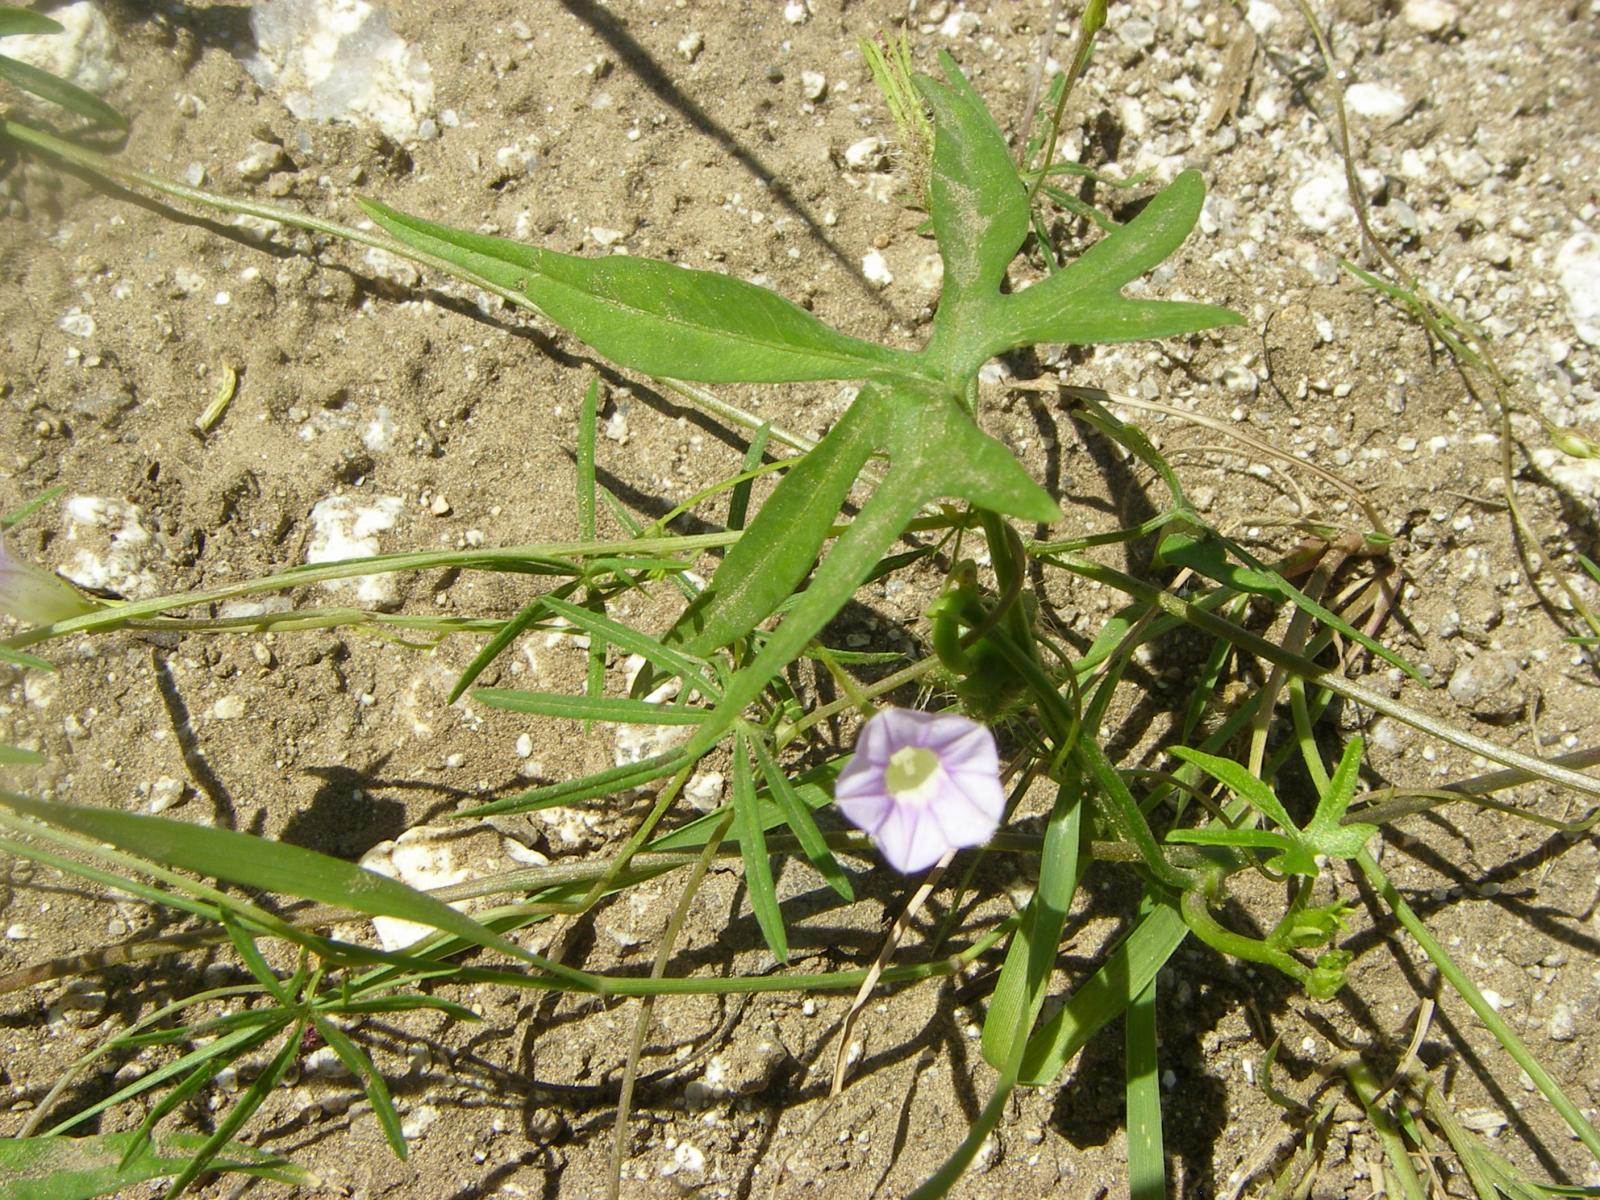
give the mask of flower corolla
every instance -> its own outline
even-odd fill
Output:
[[[931,867],[949,851],[983,844],[994,834],[1006,805],[995,740],[989,729],[965,717],[889,707],[872,716],[858,737],[855,755],[838,776],[834,800],[849,821],[868,833],[891,866],[905,874]]]

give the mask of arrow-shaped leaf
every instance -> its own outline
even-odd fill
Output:
[[[522,295],[549,318],[619,365],[653,375],[705,382],[772,382],[861,378],[883,373],[902,375],[918,373],[913,355],[843,335],[770,290],[724,275],[626,255],[589,258],[571,256],[501,238],[467,232],[412,216],[372,201],[360,201],[363,212],[398,241],[445,261],[463,274]]]

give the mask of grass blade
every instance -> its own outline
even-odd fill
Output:
[[[736,833],[740,846],[751,905],[767,943],[777,961],[786,964],[788,957],[787,941],[759,812],[750,759],[749,739],[743,729],[736,732],[733,762],[733,803]]]
[[[1157,1051],[1156,982],[1153,978],[1141,991],[1130,995],[1125,1023],[1126,1115],[1130,1200],[1163,1200],[1167,1193],[1164,1155],[1158,1055]]]

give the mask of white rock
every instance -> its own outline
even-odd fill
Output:
[[[1402,18],[1408,25],[1422,33],[1433,35],[1444,33],[1455,26],[1459,18],[1459,13],[1455,5],[1446,0],[1407,0],[1401,12]]]
[[[407,830],[396,840],[377,843],[361,857],[360,867],[397,880],[417,889],[426,890],[454,885],[476,876],[493,864],[474,864],[466,859],[465,852],[469,843],[463,839],[461,826],[419,825]],[[392,951],[402,949],[434,933],[433,927],[396,918],[376,917],[372,922],[383,948]],[[464,908],[464,902],[454,906]]]
[[[801,0],[790,0],[785,6],[783,12],[784,20],[790,25],[800,25],[806,23],[811,16],[809,4]]]
[[[83,312],[80,308],[74,307],[58,321],[58,328],[69,335],[86,339],[92,337],[96,330],[96,324],[92,315]]]
[[[1576,1035],[1576,1022],[1574,1013],[1570,1005],[1559,1002],[1553,1009],[1546,1025],[1547,1036],[1552,1040],[1560,1042],[1573,1041]]]
[[[275,143],[258,140],[250,144],[244,157],[235,164],[234,171],[246,182],[259,182],[265,179],[285,161],[283,148]]]
[[[398,428],[388,407],[380,404],[373,418],[366,424],[361,434],[363,445],[374,454],[385,453],[394,448]]]
[[[170,776],[161,776],[151,785],[148,811],[153,814],[160,814],[174,807],[182,801],[185,787],[182,782]]]
[[[364,0],[260,0],[251,8],[250,23],[257,50],[243,65],[262,88],[280,97],[291,113],[302,119],[343,121],[376,126],[391,137],[403,141],[417,137],[421,123],[432,108],[434,93],[430,66],[389,28],[383,13]]]
[[[246,714],[246,705],[244,700],[236,695],[229,695],[218,699],[211,707],[210,714],[213,719],[224,721],[238,720]]]
[[[1569,238],[1558,250],[1554,264],[1558,283],[1566,297],[1569,316],[1579,337],[1590,346],[1600,346],[1600,236],[1586,230]]]
[[[1246,8],[1245,19],[1257,36],[1267,36],[1284,18],[1280,10],[1265,0],[1250,0]]]
[[[852,144],[843,152],[846,165],[854,169],[866,169],[876,164],[882,155],[883,141],[876,137],[866,137]]]
[[[802,94],[808,101],[817,102],[823,99],[827,91],[827,80],[825,75],[820,72],[807,70],[801,73]]]
[[[1492,174],[1493,168],[1483,154],[1476,149],[1471,147],[1457,151],[1446,150],[1442,157],[1447,170],[1452,179],[1461,186],[1470,188],[1479,186]]]
[[[357,505],[349,496],[335,495],[319,500],[310,513],[311,530],[306,552],[306,563],[322,563],[376,555],[379,551],[379,535],[393,529],[405,505],[401,497],[389,496],[376,497],[369,504]],[[354,591],[356,601],[364,607],[380,608],[396,603],[398,583],[392,574],[381,574],[329,581],[325,586],[337,591]]]
[[[981,24],[976,14],[961,9],[949,14],[940,24],[939,32],[945,39],[955,39],[973,34]]]
[[[109,589],[129,598],[154,594],[159,583],[150,569],[160,556],[160,549],[143,523],[140,507],[116,498],[76,494],[62,508],[62,522],[66,540],[78,546],[73,557],[62,570],[63,575],[82,586],[97,589]]]
[[[1304,225],[1316,232],[1326,232],[1335,226],[1353,220],[1354,212],[1349,202],[1347,183],[1341,171],[1331,165],[1319,169],[1296,188],[1291,197],[1291,206]]]
[[[677,42],[677,50],[680,56],[690,63],[694,62],[701,52],[704,46],[704,37],[699,31],[691,31]]]
[[[1347,89],[1345,95],[1347,105],[1351,111],[1370,119],[1392,122],[1403,116],[1409,111],[1410,103],[1402,93],[1385,85],[1370,83],[1357,83]]]
[[[874,248],[865,254],[862,261],[862,272],[867,281],[881,288],[886,287],[893,282],[893,276],[883,255]]]
[[[720,772],[708,771],[695,774],[684,788],[684,796],[696,810],[703,813],[711,812],[721,804],[725,783],[724,777]]]
[[[3,50],[6,56],[38,68],[98,95],[103,95],[122,80],[125,73],[117,63],[114,37],[108,21],[93,0],[80,0],[51,10],[46,14],[64,27],[62,33],[9,36],[4,39]]]

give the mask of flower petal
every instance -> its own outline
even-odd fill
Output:
[[[1005,795],[1000,781],[998,755],[992,732],[965,717],[886,708],[872,718],[859,735],[856,753],[841,772],[835,785],[835,800],[844,817],[870,835],[889,864],[904,873],[918,872],[935,864],[950,850],[981,845],[993,834],[1004,811]],[[932,752],[938,759],[938,771],[912,792],[892,792],[887,781],[890,758],[907,746]]]

